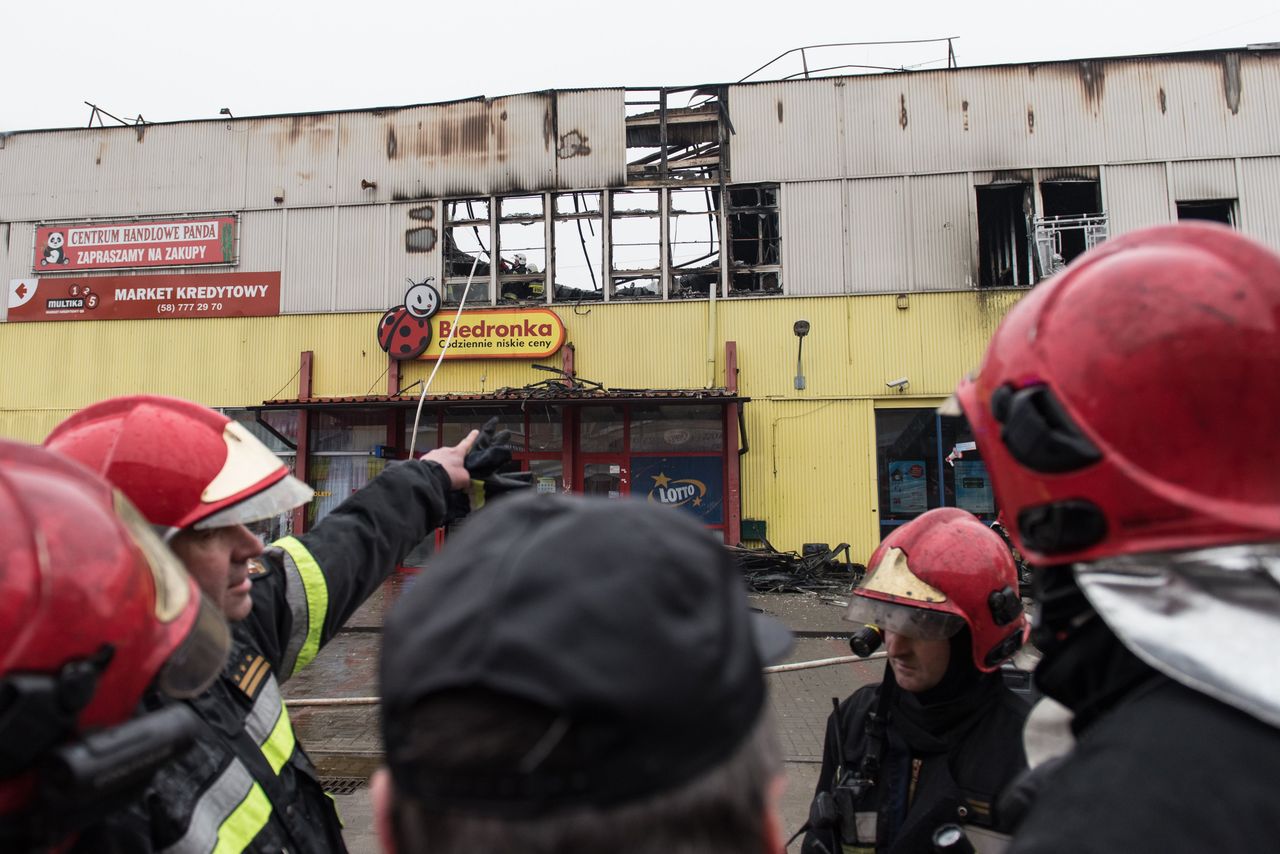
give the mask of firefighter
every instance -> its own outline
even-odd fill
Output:
[[[1015,306],[993,336],[979,372],[958,388],[957,399],[973,428],[1015,543],[1033,565],[1040,609],[1033,637],[1044,654],[1034,674],[1039,689],[1071,709],[1075,748],[1020,792],[1032,803],[1010,849],[1020,854],[1065,851],[1245,852],[1273,848],[1280,837],[1280,782],[1280,662],[1280,451],[1275,434],[1280,415],[1280,255],[1223,226],[1183,223],[1130,232],[1087,253]]]
[[[5,639],[0,648],[0,851],[56,850],[111,851],[94,830],[105,815],[138,795],[157,766],[186,748],[197,728],[194,716],[182,705],[138,715],[140,699],[148,692],[180,699],[197,695],[215,679],[225,660],[229,636],[224,620],[128,501],[87,470],[39,447],[0,440],[0,636]]]
[[[307,665],[412,548],[445,520],[450,493],[471,483],[466,460],[477,430],[457,446],[434,450],[420,459],[394,463],[304,535],[283,537],[266,549],[244,524],[279,514],[309,501],[313,491],[290,475],[282,462],[240,424],[198,404],[168,397],[132,396],[107,400],[84,409],[54,429],[45,445],[96,470],[134,501],[232,623],[232,646],[223,673],[210,689],[190,703],[204,726],[197,746],[157,774],[149,790],[114,827],[136,850],[217,851],[343,851],[341,824],[309,758],[297,744],[279,685]],[[486,437],[484,452],[473,453],[469,461],[477,478],[493,471],[511,455]]]
[[[999,667],[1021,647],[1028,632],[1013,557],[1001,538],[970,513],[956,508],[937,508],[896,529],[873,553],[865,583],[855,590],[845,619],[881,629],[889,658],[882,684],[862,687],[842,703],[828,721],[823,761],[802,852],[810,854],[931,851],[933,833],[948,823],[969,825],[975,834],[1006,829],[995,808],[998,795],[1027,766],[1020,736],[1028,704],[1004,685]]]

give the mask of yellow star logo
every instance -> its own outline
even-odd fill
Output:
[[[656,487],[665,487],[670,483],[670,479],[665,474],[660,472],[659,476],[653,476],[652,478]]]
[[[699,496],[699,498],[695,498],[692,502],[693,506],[701,506],[702,502],[702,500]]]

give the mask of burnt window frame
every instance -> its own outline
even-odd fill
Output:
[[[724,277],[727,297],[755,297],[785,295],[787,291],[783,274],[783,258],[785,251],[783,243],[782,213],[783,205],[781,182],[754,182],[741,184],[731,184],[726,187],[726,198],[723,204],[727,263],[722,262],[728,272]],[[773,220],[773,237],[762,234],[768,229],[761,229],[754,234],[741,234],[738,217],[764,221],[771,216]],[[773,244],[773,253],[766,249],[757,255],[755,263],[748,261],[738,263],[737,245],[753,242],[759,245]],[[739,277],[750,277],[763,282],[769,275],[774,278],[776,290],[766,290],[762,288],[738,288]],[[752,191],[759,193],[772,191],[772,203],[765,203],[766,197],[760,195],[753,204],[742,204],[741,194]],[[777,256],[770,260],[770,254]]]

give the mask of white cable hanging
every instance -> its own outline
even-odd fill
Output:
[[[446,352],[453,339],[457,329],[461,314],[466,303],[467,298],[479,260],[479,253],[474,258],[472,266],[448,336],[442,346],[440,353],[432,370],[421,391],[416,411],[410,440],[409,459],[413,459],[422,407],[429,389],[440,367]]]

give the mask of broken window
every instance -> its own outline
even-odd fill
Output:
[[[1032,282],[1030,244],[1028,240],[1028,220],[1031,207],[1031,184],[1014,183],[976,187],[979,248],[979,285],[983,287],[1006,287],[1029,286]]]
[[[507,197],[499,199],[498,249],[499,255],[498,275],[500,300],[504,302],[545,301],[546,239],[544,213],[544,197],[540,195]]]
[[[1034,219],[1038,271],[1041,277],[1051,275],[1108,237],[1108,219],[1101,209],[1100,184],[1094,180],[1064,180],[1060,181],[1045,181],[1040,184],[1043,215]]]
[[[662,298],[660,190],[622,190],[611,195],[610,239],[611,259],[611,299]]]
[[[781,292],[781,242],[778,199],[779,189],[777,183],[730,187],[726,220],[728,229],[730,261],[729,295],[775,294]]]
[[[628,90],[626,97],[626,126],[628,183],[661,182],[673,180],[714,180],[720,175],[722,143],[725,139],[722,90],[718,87],[644,90]]]
[[[707,297],[713,289],[718,289],[720,276],[720,190],[716,187],[669,190],[668,249],[672,298]]]
[[[554,260],[554,283],[553,300],[563,302],[574,302],[584,300],[601,300],[604,292],[602,192],[574,192],[555,195],[553,240]]]
[[[444,261],[444,302],[455,304],[460,302],[470,276],[472,285],[466,299],[469,304],[490,303],[489,285],[492,242],[492,229],[490,219],[490,200],[486,198],[445,200]]]
[[[1178,220],[1204,220],[1218,222],[1236,228],[1237,220],[1236,211],[1237,199],[1217,199],[1180,202],[1176,202]]]

